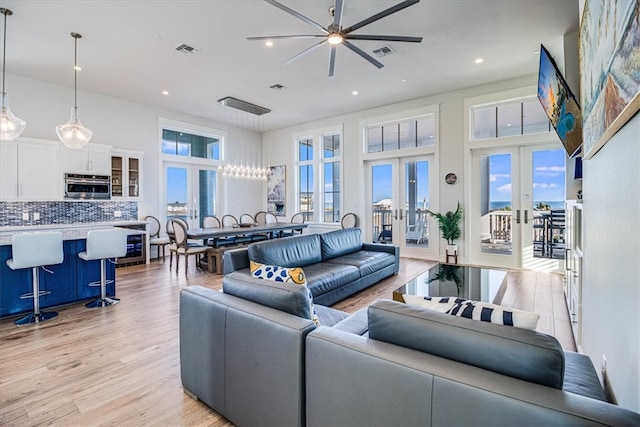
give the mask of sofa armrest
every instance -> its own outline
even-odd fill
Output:
[[[229,250],[225,251],[223,257],[223,274],[228,274],[235,271],[250,267],[250,263],[248,255],[248,248],[238,248],[240,249]]]
[[[399,246],[390,244],[372,243],[362,243],[362,250],[375,251],[380,252],[384,252],[392,254],[399,256]]]

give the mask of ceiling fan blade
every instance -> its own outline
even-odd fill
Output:
[[[343,0],[336,0],[334,8],[334,19],[333,24],[335,28],[339,29],[341,24],[342,17],[344,4]]]
[[[402,36],[397,36],[375,35],[360,35],[351,34],[343,36],[345,39],[356,40],[363,40],[386,41],[411,42],[415,43],[419,43],[422,41],[422,37]]]
[[[344,40],[342,44],[368,61],[379,69],[383,68],[384,66],[383,64],[378,61],[370,55],[365,52],[346,40]]]
[[[261,36],[247,37],[247,40],[253,41],[254,40],[262,40],[289,39],[312,38],[317,38],[319,37],[324,38],[328,37],[325,35],[280,35],[276,36]]]
[[[362,27],[374,22],[398,11],[402,10],[419,2],[421,0],[406,0],[402,2],[372,16],[353,25],[343,30],[341,34],[345,35]]]
[[[329,77],[332,77],[334,74],[335,63],[336,51],[336,47],[335,45],[331,45],[330,54],[329,73]]]
[[[304,50],[293,57],[286,61],[282,66],[287,65],[299,58],[305,55],[323,44],[327,41],[325,37],[325,40],[322,41]]]
[[[314,26],[325,34],[329,34],[326,28],[323,27],[314,21],[299,13],[289,8],[274,0],[263,0],[266,2],[274,6],[295,17],[305,22],[310,25]]]

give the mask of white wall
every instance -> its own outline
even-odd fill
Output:
[[[584,161],[583,239],[583,348],[600,371],[602,356],[606,356],[607,381],[619,405],[640,412],[640,216],[640,115],[636,114],[593,158]]]
[[[94,132],[92,143],[110,145],[116,148],[144,151],[143,199],[139,204],[139,216],[150,214],[162,217],[160,210],[159,200],[163,183],[160,179],[160,137],[158,127],[159,118],[166,118],[205,127],[227,131],[228,139],[227,152],[231,158],[240,158],[247,153],[256,152],[261,153],[261,138],[259,133],[198,117],[186,115],[169,110],[97,94],[79,91],[78,95],[79,115],[81,122]],[[6,84],[11,110],[19,117],[27,121],[27,126],[22,136],[42,139],[57,140],[55,126],[68,121],[73,101],[73,88],[56,85],[15,75],[8,75]],[[231,180],[227,183],[228,193],[241,196],[223,202],[224,213],[232,213],[238,215],[243,212],[254,213],[264,208],[261,195],[263,184],[259,182]]]

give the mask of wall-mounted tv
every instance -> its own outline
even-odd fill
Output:
[[[538,98],[564,146],[567,153],[570,157],[574,156],[582,144],[582,117],[579,104],[567,84],[555,62],[545,47],[541,44],[540,53],[540,61],[538,79]]]

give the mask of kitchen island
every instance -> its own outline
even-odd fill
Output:
[[[40,307],[44,308],[83,301],[97,298],[100,294],[100,286],[90,287],[88,283],[100,280],[100,260],[86,261],[79,258],[78,253],[86,250],[86,237],[89,230],[110,228],[114,225],[99,225],[58,228],[51,226],[39,228],[26,228],[22,231],[16,228],[6,231],[0,231],[0,318],[22,314],[33,310],[33,302],[31,298],[20,299],[20,296],[32,291],[31,278],[31,269],[11,270],[5,262],[12,257],[11,239],[13,234],[25,232],[52,231],[63,231],[63,240],[64,262],[60,264],[47,267],[53,274],[41,270],[40,279],[40,290],[46,290],[52,293],[40,297]],[[106,266],[107,270],[107,279],[114,281],[107,286],[107,294],[115,296],[115,264],[108,262]],[[147,234],[144,230],[126,229],[129,235]]]

